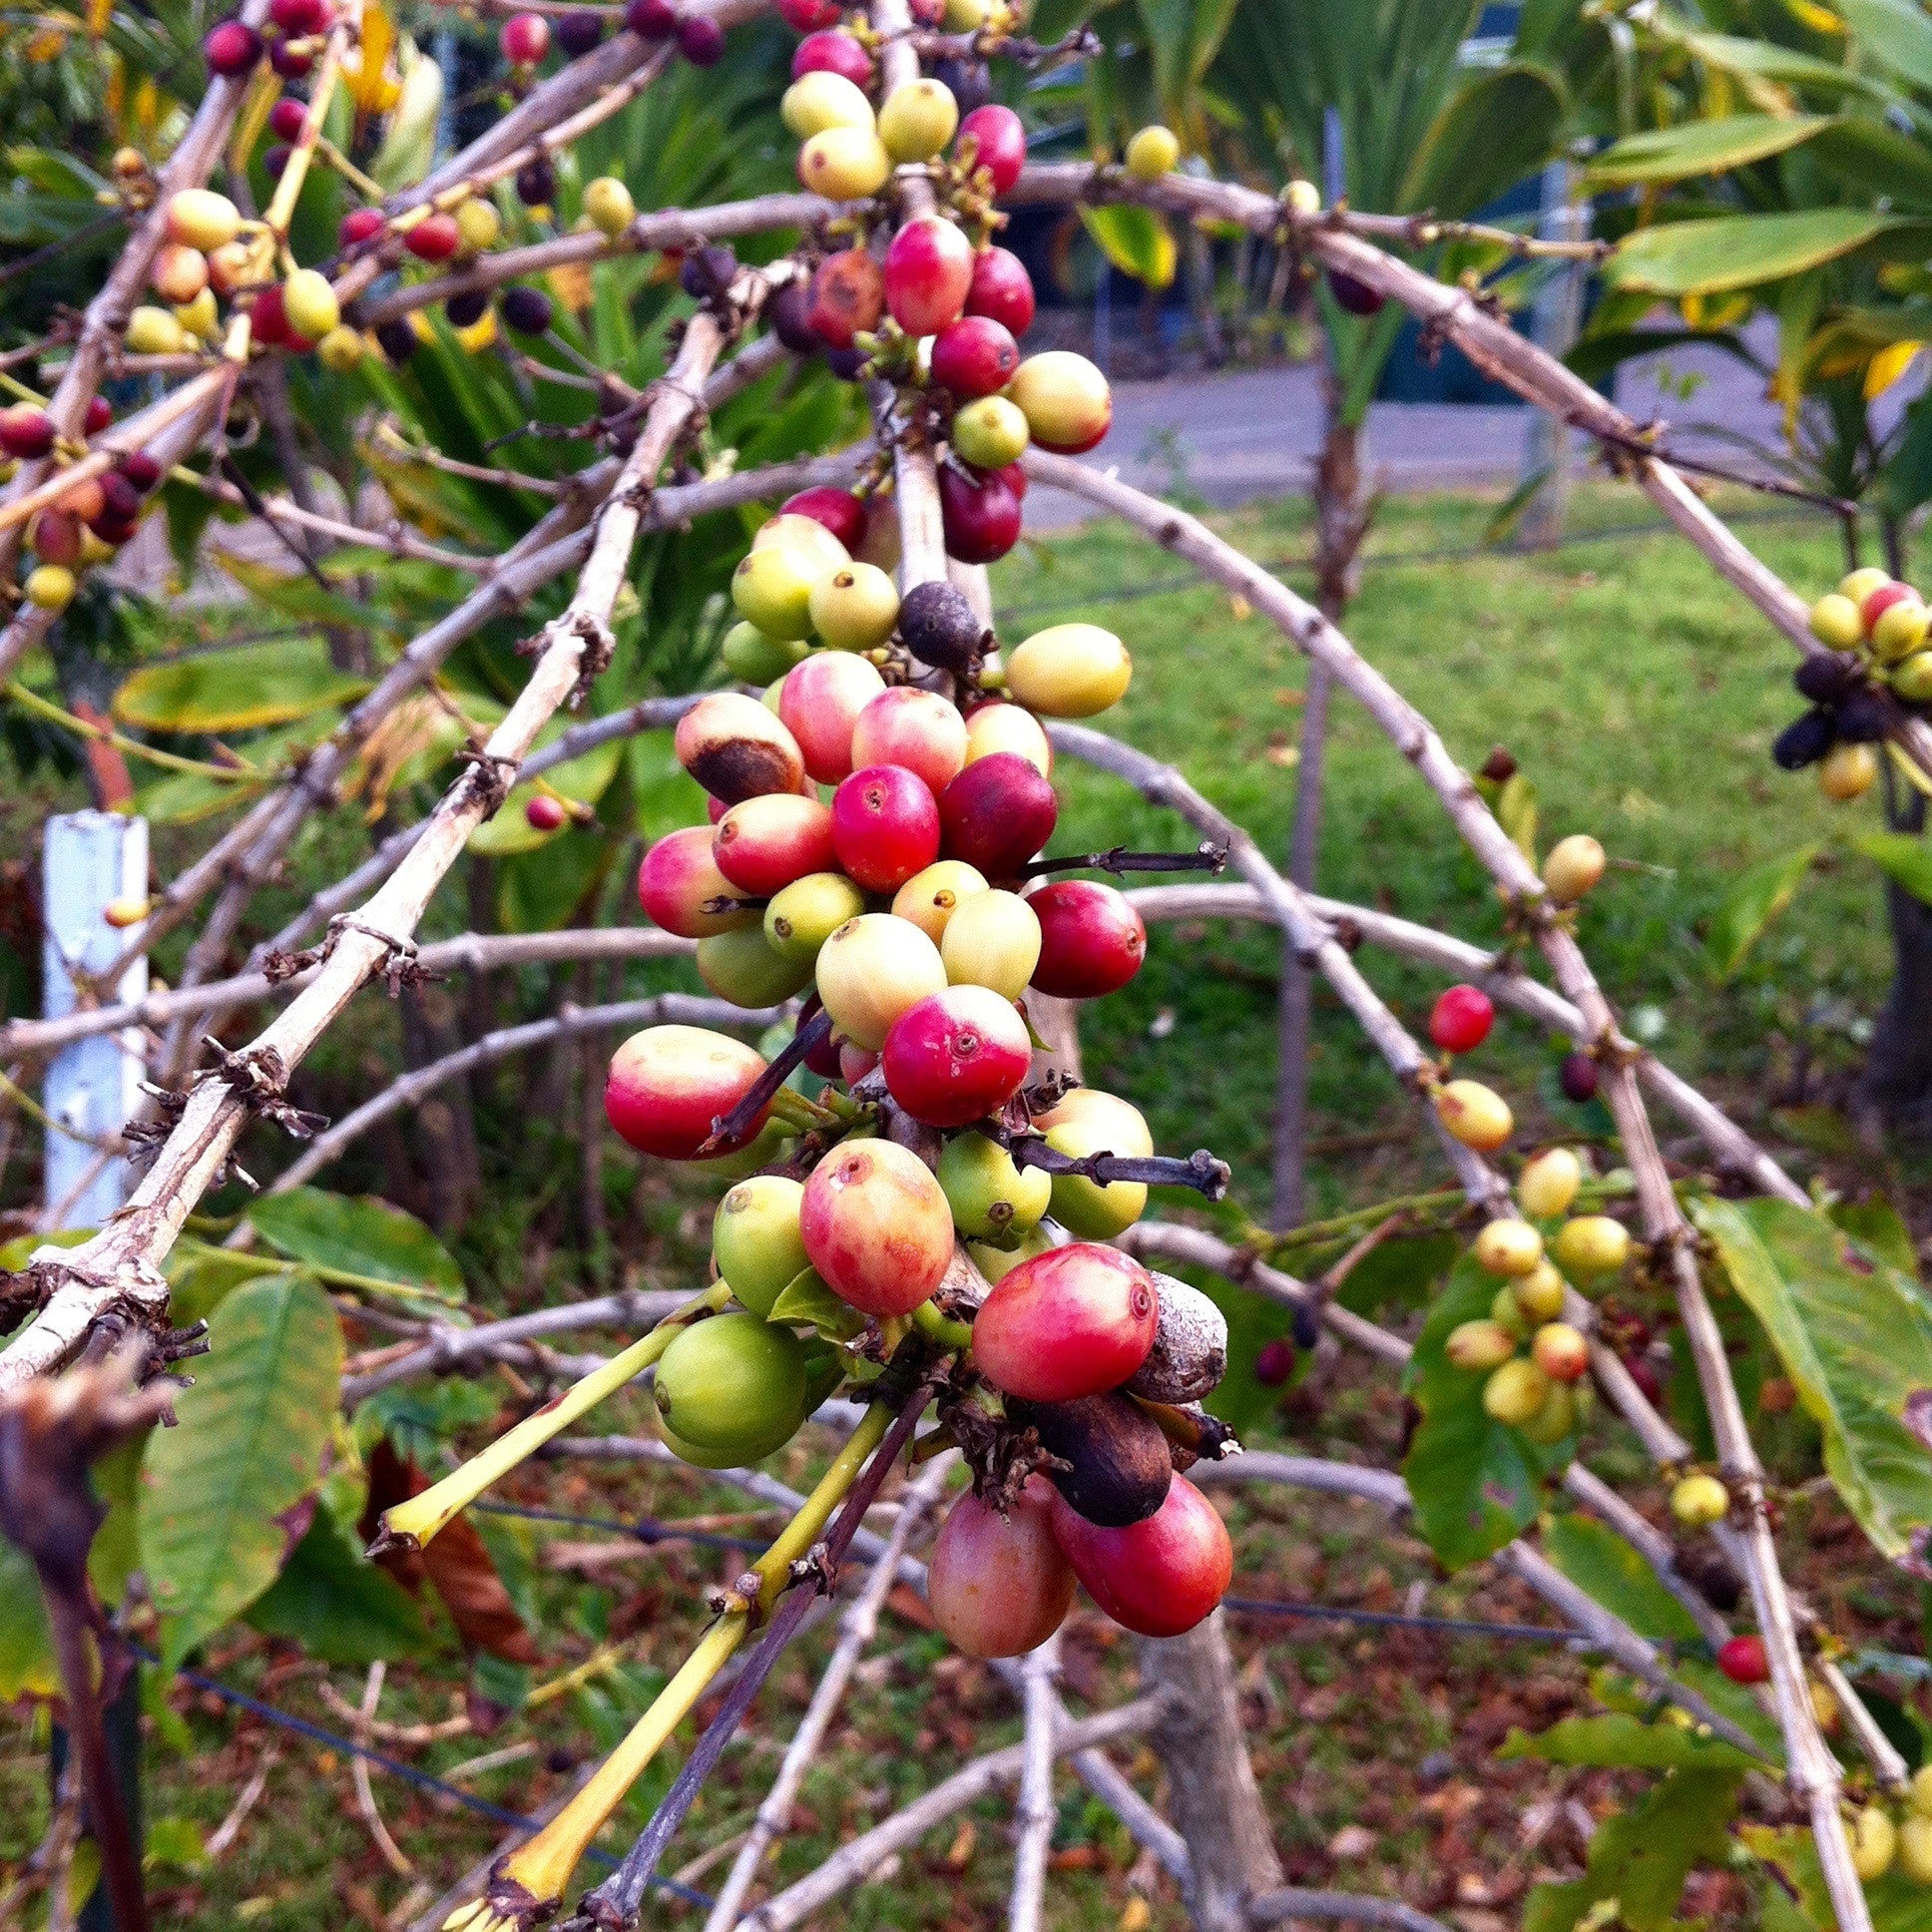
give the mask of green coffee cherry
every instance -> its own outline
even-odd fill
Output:
[[[769,637],[747,621],[739,621],[726,632],[720,649],[723,662],[733,677],[746,684],[765,686],[779,679],[807,654],[802,640],[781,640]]]
[[[1573,1386],[1553,1381],[1538,1411],[1526,1421],[1517,1425],[1527,1439],[1541,1447],[1553,1446],[1571,1434],[1577,1426],[1577,1412]]]
[[[1527,1342],[1532,1331],[1532,1325],[1518,1299],[1515,1283],[1506,1283],[1497,1292],[1492,1301],[1489,1318],[1519,1343]]]
[[[960,1233],[969,1237],[998,1237],[1021,1233],[1034,1226],[1046,1212],[1052,1197],[1052,1177],[1038,1169],[1019,1169],[1006,1150],[982,1134],[962,1133],[947,1145],[938,1163],[937,1176]]]
[[[779,1176],[759,1175],[738,1183],[725,1194],[714,1217],[713,1250],[721,1275],[743,1306],[761,1317],[767,1316],[785,1286],[809,1264],[798,1224],[803,1189],[798,1182]]]
[[[810,589],[807,604],[811,624],[826,645],[834,649],[859,652],[870,650],[885,642],[895,628],[901,599],[889,575],[872,564],[854,560],[819,578]]]
[[[1553,1255],[1557,1265],[1569,1274],[1587,1276],[1613,1273],[1622,1268],[1630,1253],[1629,1229],[1611,1216],[1587,1215],[1568,1220],[1559,1230],[1553,1244]]]
[[[707,1453],[728,1455],[734,1463],[756,1461],[786,1443],[804,1418],[807,1360],[797,1336],[749,1312],[719,1315],[692,1325],[673,1341],[658,1364],[654,1395],[663,1422],[679,1439]]]
[[[696,962],[700,976],[715,995],[747,1010],[776,1005],[801,990],[811,977],[811,964],[786,957],[769,943],[760,924],[708,936],[698,942]]]
[[[1549,1322],[1563,1313],[1566,1283],[1557,1269],[1545,1258],[1528,1274],[1514,1281],[1511,1285],[1517,1307],[1523,1316],[1532,1323]]]
[[[1052,1243],[1039,1228],[1035,1227],[1022,1234],[1012,1246],[1001,1246],[986,1241],[972,1240],[967,1243],[968,1254],[988,1283],[997,1283],[1004,1275],[1022,1262],[1048,1250]]]
[[[1474,1319],[1462,1323],[1452,1330],[1445,1341],[1445,1355],[1452,1365],[1468,1371],[1490,1371],[1510,1359],[1516,1351],[1517,1339],[1500,1324],[1492,1320]]]
[[[1723,1520],[1729,1509],[1729,1495],[1723,1483],[1708,1474],[1692,1473],[1682,1478],[1673,1488],[1671,1506],[1675,1518],[1689,1527],[1706,1527]]]
[[[844,922],[864,912],[867,904],[860,890],[841,873],[815,873],[796,880],[776,893],[765,908],[762,932],[772,950],[788,961],[810,967],[826,938]]]

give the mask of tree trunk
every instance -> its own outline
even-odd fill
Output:
[[[1876,1141],[1885,1126],[1922,1130],[1932,1125],[1932,907],[1889,878],[1885,886],[1887,912],[1894,948],[1894,977],[1884,1006],[1879,1013],[1855,1101],[1861,1131],[1868,1141]],[[1923,835],[1927,800],[1914,789],[1898,786],[1888,763],[1883,769],[1888,821],[1894,830]]]
[[[1360,427],[1340,419],[1331,380],[1327,425],[1314,479],[1318,604],[1329,621],[1337,621],[1360,585],[1360,550],[1373,509],[1360,468]],[[1272,1224],[1277,1228],[1293,1227],[1303,1216],[1312,977],[1284,943],[1278,1016],[1278,1055],[1272,1174]],[[1331,683],[1325,668],[1310,661],[1304,693],[1288,875],[1304,891],[1314,887],[1322,796],[1327,715]]]
[[[471,1094],[466,1076],[446,1083],[415,1111],[434,1225],[441,1233],[459,1227],[481,1201],[483,1189]],[[462,1044],[457,1024],[457,1003],[445,987],[404,987],[400,996],[404,1060],[407,1068],[419,1068],[458,1050]]]
[[[1219,1611],[1186,1636],[1169,1640],[1139,1640],[1137,1651],[1144,1688],[1168,1692],[1169,1705],[1151,1740],[1168,1773],[1170,1811],[1190,1850],[1193,1874],[1187,1903],[1196,1932],[1244,1932],[1247,1901],[1282,1884],[1282,1876],[1243,1739],[1233,1665],[1224,1634],[1222,1615]]]

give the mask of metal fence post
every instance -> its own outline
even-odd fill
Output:
[[[116,901],[143,901],[147,894],[148,826],[141,817],[91,810],[50,817],[45,823],[44,874],[43,1011],[50,1018],[62,1017],[80,1004],[73,973],[104,970],[120,954],[128,935],[106,923],[105,910]],[[138,1034],[96,1035],[60,1051],[46,1069],[43,1105],[63,1130],[47,1134],[44,1193],[46,1230],[97,1226],[127,1199],[132,1176],[125,1158],[103,1152],[100,1144],[118,1135],[137,1105],[144,1068]],[[147,962],[135,960],[107,996],[120,1002],[141,997],[148,988]]]
[[[43,1012],[59,1018],[79,1004],[74,971],[100,972],[119,955],[128,935],[107,923],[106,910],[116,901],[145,901],[148,881],[148,826],[142,817],[98,810],[51,816],[45,824],[44,875]],[[125,1202],[133,1178],[126,1158],[103,1151],[133,1115],[144,1069],[139,1032],[96,1036],[64,1049],[47,1066],[43,1099],[47,1114],[68,1132],[49,1131],[45,1154],[44,1230],[98,1225]],[[141,1844],[141,1667],[137,1661],[101,1715],[136,1850]],[[96,1887],[78,1921],[80,1932],[121,1932],[105,1888]],[[148,989],[146,957],[134,961],[105,997],[119,1001],[138,998]],[[57,1791],[67,1751],[65,1732],[56,1728],[49,1765]]]

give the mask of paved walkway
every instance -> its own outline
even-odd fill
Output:
[[[1114,429],[1092,460],[1115,463],[1124,480],[1158,492],[1178,482],[1217,507],[1308,489],[1322,434],[1321,378],[1313,365],[1116,383]],[[1522,475],[1533,413],[1528,405],[1460,405],[1389,402],[1372,406],[1366,430],[1367,472],[1377,488],[1404,491],[1512,484]],[[1763,397],[1761,379],[1748,366],[1721,351],[1698,349],[1628,365],[1620,374],[1615,399],[1640,422],[1661,416],[1679,427],[1672,440],[1681,450],[1737,468],[1750,465],[1734,438],[1738,432],[1781,447],[1779,413]],[[1060,528],[1092,513],[1080,500],[1042,487],[1027,495],[1029,528]],[[1659,374],[1701,379],[1690,398],[1664,393]],[[1729,433],[1719,438],[1697,426],[1721,422]],[[1574,460],[1587,463],[1591,451],[1579,445]]]

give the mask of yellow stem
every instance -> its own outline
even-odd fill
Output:
[[[631,1731],[560,1813],[498,1867],[497,1877],[524,1888],[540,1906],[561,1899],[578,1862],[630,1788],[750,1631],[748,1606],[734,1603],[710,1629]],[[809,1551],[891,1425],[896,1410],[888,1404],[873,1404],[797,1511],[752,1569],[759,1578],[759,1610],[767,1613],[787,1581],[790,1566]]]
[[[667,1318],[652,1331],[571,1387],[561,1396],[521,1422],[438,1483],[384,1513],[381,1528],[385,1537],[412,1539],[414,1548],[426,1544],[477,1496],[588,1411],[658,1360],[685,1324],[700,1315],[717,1312],[728,1298],[729,1288],[721,1281]]]
[[[11,701],[77,733],[112,745],[125,753],[163,767],[230,783],[257,782],[263,775],[253,764],[245,763],[239,767],[225,766],[164,751],[122,734],[112,728],[87,722],[34,693],[17,682],[9,682],[4,692]]]
[[[619,1803],[741,1643],[749,1626],[741,1613],[718,1620],[630,1732],[570,1801],[540,1832],[506,1860],[500,1872],[542,1902],[561,1899],[577,1864]]]
[[[269,205],[262,221],[278,240],[285,238],[293,211],[313,155],[339,74],[341,60],[352,26],[345,19],[331,31],[310,91],[307,114],[300,137],[291,150]]]

